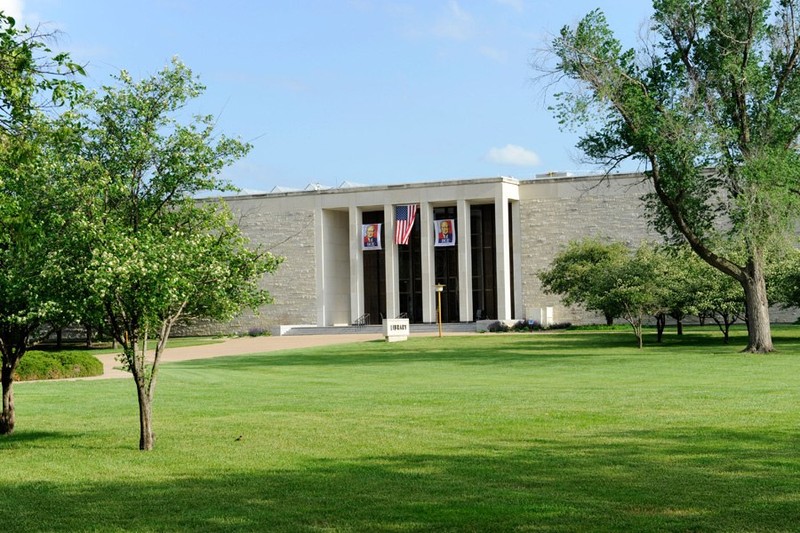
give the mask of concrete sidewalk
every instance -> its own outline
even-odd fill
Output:
[[[162,362],[170,362],[226,356],[268,352],[273,351],[369,341],[383,339],[383,334],[342,334],[337,335],[271,336],[228,338],[219,343],[187,347],[167,348],[162,357]],[[129,373],[120,369],[120,364],[115,354],[103,354],[96,357],[103,363],[104,371],[102,375],[79,379],[100,379],[130,377]]]

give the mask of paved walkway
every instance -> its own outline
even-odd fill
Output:
[[[342,334],[338,335],[271,336],[253,337],[243,337],[226,339],[222,342],[198,346],[167,348],[162,357],[162,362],[169,362],[236,355],[241,355],[291,349],[370,341],[384,338],[382,334]],[[129,373],[117,368],[121,365],[114,354],[103,354],[96,357],[103,363],[104,373],[99,376],[77,379],[100,379],[130,377]]]

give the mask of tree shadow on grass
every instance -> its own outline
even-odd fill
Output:
[[[661,346],[654,341],[643,350],[637,349],[634,335],[616,333],[610,334],[562,333],[554,335],[520,334],[502,334],[503,338],[473,337],[465,344],[464,338],[419,339],[405,343],[361,343],[309,349],[300,349],[249,355],[179,362],[182,368],[222,368],[234,370],[245,370],[258,367],[384,365],[429,362],[471,365],[508,365],[567,360],[577,358],[594,358],[605,357],[617,359],[626,356],[658,356],[663,354],[665,348],[677,350],[689,348],[702,354],[737,354],[737,347],[723,345],[719,339],[705,336],[667,341]]]
[[[561,360],[573,357],[586,357],[586,354],[565,354],[551,355],[544,353],[537,355],[526,351],[516,350],[498,350],[488,354],[477,354],[461,353],[457,351],[445,353],[403,352],[387,353],[362,352],[355,350],[348,352],[326,353],[322,351],[307,352],[298,350],[291,352],[279,352],[241,356],[230,356],[201,360],[196,360],[165,364],[165,368],[172,364],[179,365],[183,369],[222,369],[240,371],[257,368],[279,367],[332,366],[394,365],[414,363],[450,363],[468,365],[505,365],[530,363],[536,360],[542,362],[555,359]]]
[[[57,442],[62,440],[66,437],[78,436],[80,435],[70,435],[60,432],[36,431],[16,431],[10,435],[0,436],[0,450],[4,450],[14,448],[22,448],[28,446],[33,443],[39,444],[43,443],[47,443],[51,441]]]
[[[588,436],[579,443],[544,437],[481,448],[454,449],[446,454],[412,454],[333,460],[310,460],[303,468],[291,470],[253,470],[209,472],[203,476],[176,476],[168,481],[100,481],[73,479],[58,484],[42,482],[0,484],[0,506],[6,531],[316,531],[322,529],[341,531],[504,531],[533,529],[542,531],[681,531],[794,530],[800,518],[799,441],[794,432],[737,431],[714,428],[678,428],[665,431],[637,431]]]

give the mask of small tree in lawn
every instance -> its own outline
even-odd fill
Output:
[[[698,315],[699,297],[707,292],[709,283],[708,276],[714,274],[713,270],[686,246],[661,246],[655,251],[663,258],[666,274],[664,281],[666,292],[666,309],[665,314],[676,320],[677,335],[683,335],[683,320],[689,315]]]
[[[731,326],[739,320],[746,320],[745,294],[740,284],[731,278],[723,275],[715,270],[709,269],[706,284],[698,294],[698,299],[701,313],[711,318],[717,325],[723,336],[724,343],[728,345]]]
[[[605,275],[609,278],[607,298],[620,310],[620,316],[630,324],[637,339],[639,348],[643,348],[643,324],[648,317],[654,317],[666,311],[669,291],[669,287],[663,281],[668,274],[663,255],[658,254],[654,247],[643,243],[627,261],[621,263],[614,269],[609,269]]]
[[[48,289],[44,267],[47,256],[53,249],[64,222],[59,216],[62,198],[55,193],[59,164],[45,155],[46,147],[55,141],[49,118],[44,114],[79,90],[81,86],[73,81],[72,75],[82,73],[82,69],[63,54],[52,55],[46,44],[49,37],[27,28],[17,29],[14,19],[0,13],[0,343],[2,394],[2,411],[0,415],[0,435],[13,433],[16,421],[13,390],[14,374],[18,364],[30,346],[36,342],[42,325],[60,313],[60,309]]]
[[[545,293],[560,295],[564,305],[579,305],[590,311],[602,313],[608,325],[612,324],[615,317],[619,316],[620,309],[616,306],[617,302],[607,298],[609,285],[614,280],[606,275],[608,271],[616,269],[619,264],[627,260],[630,251],[620,242],[605,242],[595,239],[585,239],[580,241],[571,241],[565,250],[556,255],[548,269],[538,272]]]
[[[687,313],[696,315],[703,320],[710,318],[714,321],[723,334],[724,342],[728,344],[731,325],[744,316],[745,312],[745,304],[744,293],[740,284],[734,279],[723,274],[709,265],[685,247],[679,247],[677,250],[673,248],[671,252],[676,252],[686,278],[682,293],[685,300]],[[729,251],[730,256],[736,256],[736,251]]]
[[[113,335],[122,347],[122,362],[130,371],[136,386],[140,419],[140,450],[151,450],[154,445],[152,406],[160,361],[172,328],[178,320],[190,317],[231,318],[244,307],[256,308],[269,301],[269,294],[258,286],[264,273],[275,271],[280,261],[267,252],[252,251],[223,202],[195,200],[199,192],[231,189],[218,175],[222,168],[245,154],[250,147],[237,140],[213,136],[213,117],[197,117],[187,126],[175,118],[188,101],[204,90],[185,65],[176,60],[155,76],[136,82],[125,71],[118,77],[119,87],[106,87],[104,94],[92,94],[87,101],[88,110],[79,119],[86,137],[85,161],[78,170],[91,185],[91,199],[72,215],[82,220],[86,231],[73,233],[70,248],[75,251],[74,262],[84,265],[80,281],[90,287],[95,299],[105,310]],[[149,337],[157,341],[153,356],[148,356],[146,347]]]
[[[786,307],[800,307],[800,250],[794,249],[781,261],[776,261],[770,268],[769,288],[772,301]]]

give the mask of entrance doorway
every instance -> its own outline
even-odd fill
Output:
[[[497,297],[495,207],[492,203],[484,205],[473,205],[470,210],[471,224],[471,246],[473,315],[475,320],[492,319],[497,319]]]
[[[399,285],[398,289],[399,301],[399,308],[401,315],[405,314],[411,323],[422,323],[422,276],[421,253],[421,236],[420,225],[417,221],[413,226],[407,245],[398,245],[398,271]]]
[[[444,288],[441,295],[442,307],[442,322],[449,323],[460,321],[459,310],[459,296],[458,247],[466,244],[456,241],[453,246],[444,246],[436,247],[434,252],[435,270],[435,284],[443,284]],[[457,227],[451,228],[452,232],[457,235],[458,222],[457,217],[457,211],[455,206],[434,208],[434,220],[453,219]]]
[[[364,311],[367,315],[366,324],[381,324],[386,311],[385,270],[385,249],[380,249],[362,251],[363,263],[364,295]],[[362,224],[381,224],[381,243],[386,247],[386,234],[384,224],[384,211],[372,211],[362,213]]]

